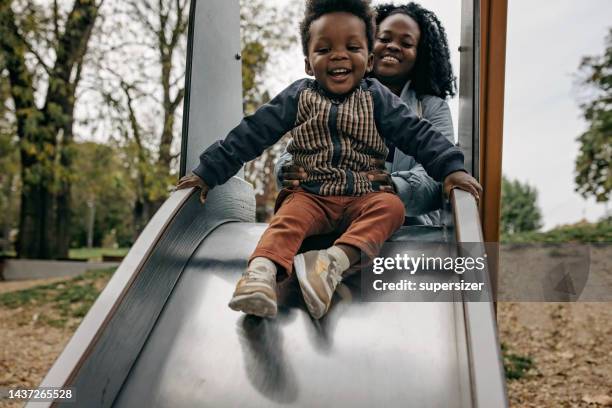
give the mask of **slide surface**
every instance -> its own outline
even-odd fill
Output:
[[[424,407],[459,407],[469,403],[468,370],[464,361],[466,340],[458,304],[450,302],[359,302],[359,279],[349,280],[327,316],[319,321],[311,320],[306,311],[295,279],[281,285],[279,316],[275,319],[260,319],[233,311],[226,306],[235,285],[265,225],[248,223],[227,223],[216,228],[202,243],[188,262],[114,404],[120,407],[144,406],[167,407],[213,406],[218,407],[329,406],[369,407],[402,405]],[[441,237],[440,230],[435,230],[429,239]]]

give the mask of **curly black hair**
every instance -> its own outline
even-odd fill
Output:
[[[367,43],[370,52],[373,48],[375,28],[374,21],[374,12],[370,5],[370,0],[307,0],[306,4],[304,17],[300,24],[300,33],[304,55],[308,56],[308,46],[310,38],[309,30],[312,22],[324,15],[335,12],[346,12],[354,15],[359,18],[365,23]]]
[[[405,5],[396,6],[392,4],[384,4],[376,7],[376,28],[389,16],[400,13],[407,15],[416,21],[419,26],[421,34],[417,50],[417,59],[412,72],[411,86],[418,95],[434,95],[444,99],[448,96],[453,97],[456,93],[456,79],[453,74],[447,38],[444,27],[433,12],[424,8],[417,3],[411,2]]]

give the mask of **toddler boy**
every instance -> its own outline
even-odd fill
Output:
[[[433,177],[454,185],[476,182],[464,170],[462,153],[426,121],[420,119],[396,96],[374,79],[363,79],[372,68],[373,14],[368,0],[309,0],[300,29],[307,74],[316,78],[296,81],[232,130],[224,141],[218,141],[201,154],[199,167],[178,183],[178,188],[200,186],[203,198],[209,189],[228,180],[246,162],[255,158],[287,133],[292,137],[287,151],[291,153],[295,164],[304,168],[308,175],[299,188],[282,191],[278,200],[281,204],[250,258],[247,269],[238,283],[229,305],[232,309],[264,317],[276,316],[276,274],[279,267],[291,274],[294,267],[309,312],[317,320],[327,312],[335,289],[345,271],[358,262],[362,251],[370,260],[376,256],[382,245],[404,222],[404,205],[395,194],[379,191],[376,183],[370,181],[364,173],[372,169],[372,158],[384,159],[388,152],[384,138],[405,152],[416,157]],[[332,247],[295,256],[305,237],[334,231],[345,230]]]

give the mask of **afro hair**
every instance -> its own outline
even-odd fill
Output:
[[[370,6],[370,0],[307,0],[306,4],[304,17],[300,24],[300,34],[304,56],[308,56],[308,46],[310,39],[310,34],[309,30],[312,22],[324,15],[335,12],[346,12],[354,15],[360,19],[365,23],[367,43],[369,52],[373,48],[375,28],[374,23],[374,12]]]
[[[395,14],[404,14],[415,20],[420,28],[421,34],[417,50],[417,60],[412,72],[411,85],[418,95],[434,95],[444,99],[449,96],[454,96],[456,92],[456,80],[453,74],[448,44],[445,30],[435,14],[416,3],[411,2],[405,5],[396,6],[392,4],[384,4],[376,7],[376,24],[377,28],[388,17]]]

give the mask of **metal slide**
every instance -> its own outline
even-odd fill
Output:
[[[265,225],[239,221],[254,209],[246,201],[228,207],[220,191],[212,197],[203,211],[194,193],[182,191],[173,195],[149,224],[147,233],[140,238],[44,381],[43,386],[70,386],[76,388],[77,406],[90,407],[226,407],[323,406],[370,407],[374,406],[455,407],[505,407],[503,381],[490,303],[438,302],[358,302],[359,293],[337,298],[328,316],[318,322],[309,319],[294,280],[282,286],[278,319],[247,317],[228,308],[227,304],[237,280]],[[392,239],[419,250],[422,242],[443,242],[452,254],[456,233],[455,228],[404,227]],[[459,194],[455,201],[456,211],[461,204],[476,209],[472,197]],[[464,234],[469,234],[470,215],[466,214],[460,222]],[[241,181],[234,179],[231,187],[247,189]]]
[[[237,313],[227,307],[233,288],[265,226],[254,222],[254,201],[252,187],[237,177],[229,182],[211,191],[205,207],[200,205],[194,190],[175,191],[148,224],[40,386],[75,387],[77,403],[29,403],[28,407],[49,406],[107,407],[316,407],[506,407],[505,385],[491,302],[464,302],[460,296],[453,302],[360,302],[358,282],[348,280],[327,317],[317,322],[308,317],[294,279],[282,285],[277,319],[262,319]],[[227,91],[239,83],[239,62],[232,51],[238,49],[237,35],[225,36],[226,46],[210,47],[229,26],[237,27],[237,1],[211,0],[192,2],[189,54],[190,72],[199,72],[201,76],[188,75],[182,169],[191,168],[200,150],[211,142],[204,133],[220,134],[240,117],[240,93]],[[475,199],[458,190],[446,215],[447,227],[403,227],[392,239],[408,251],[419,252],[423,242],[439,242],[451,256],[457,255],[457,242],[483,242]],[[204,82],[207,73],[219,81]],[[487,283],[486,271],[478,279]]]
[[[246,265],[245,259],[249,256],[265,226],[261,224],[229,222],[214,229],[196,250],[187,264],[114,403],[118,407],[150,406],[155,407],[271,407],[282,406],[395,407],[400,406],[423,407],[504,407],[499,381],[502,377],[497,354],[480,369],[485,377],[477,390],[470,370],[469,336],[487,337],[486,330],[493,330],[492,326],[466,327],[466,304],[460,302],[380,302],[362,303],[351,300],[359,296],[358,291],[338,298],[327,316],[318,323],[310,319],[301,300],[296,282],[291,281],[281,289],[279,316],[274,320],[248,317],[226,307],[236,282]],[[394,241],[404,241],[418,251],[422,242],[445,242],[452,254],[453,238],[445,238],[444,229],[406,228],[396,234]],[[182,216],[192,219],[198,216],[187,211]],[[489,303],[478,306],[491,312]],[[473,352],[487,353],[486,347]]]

